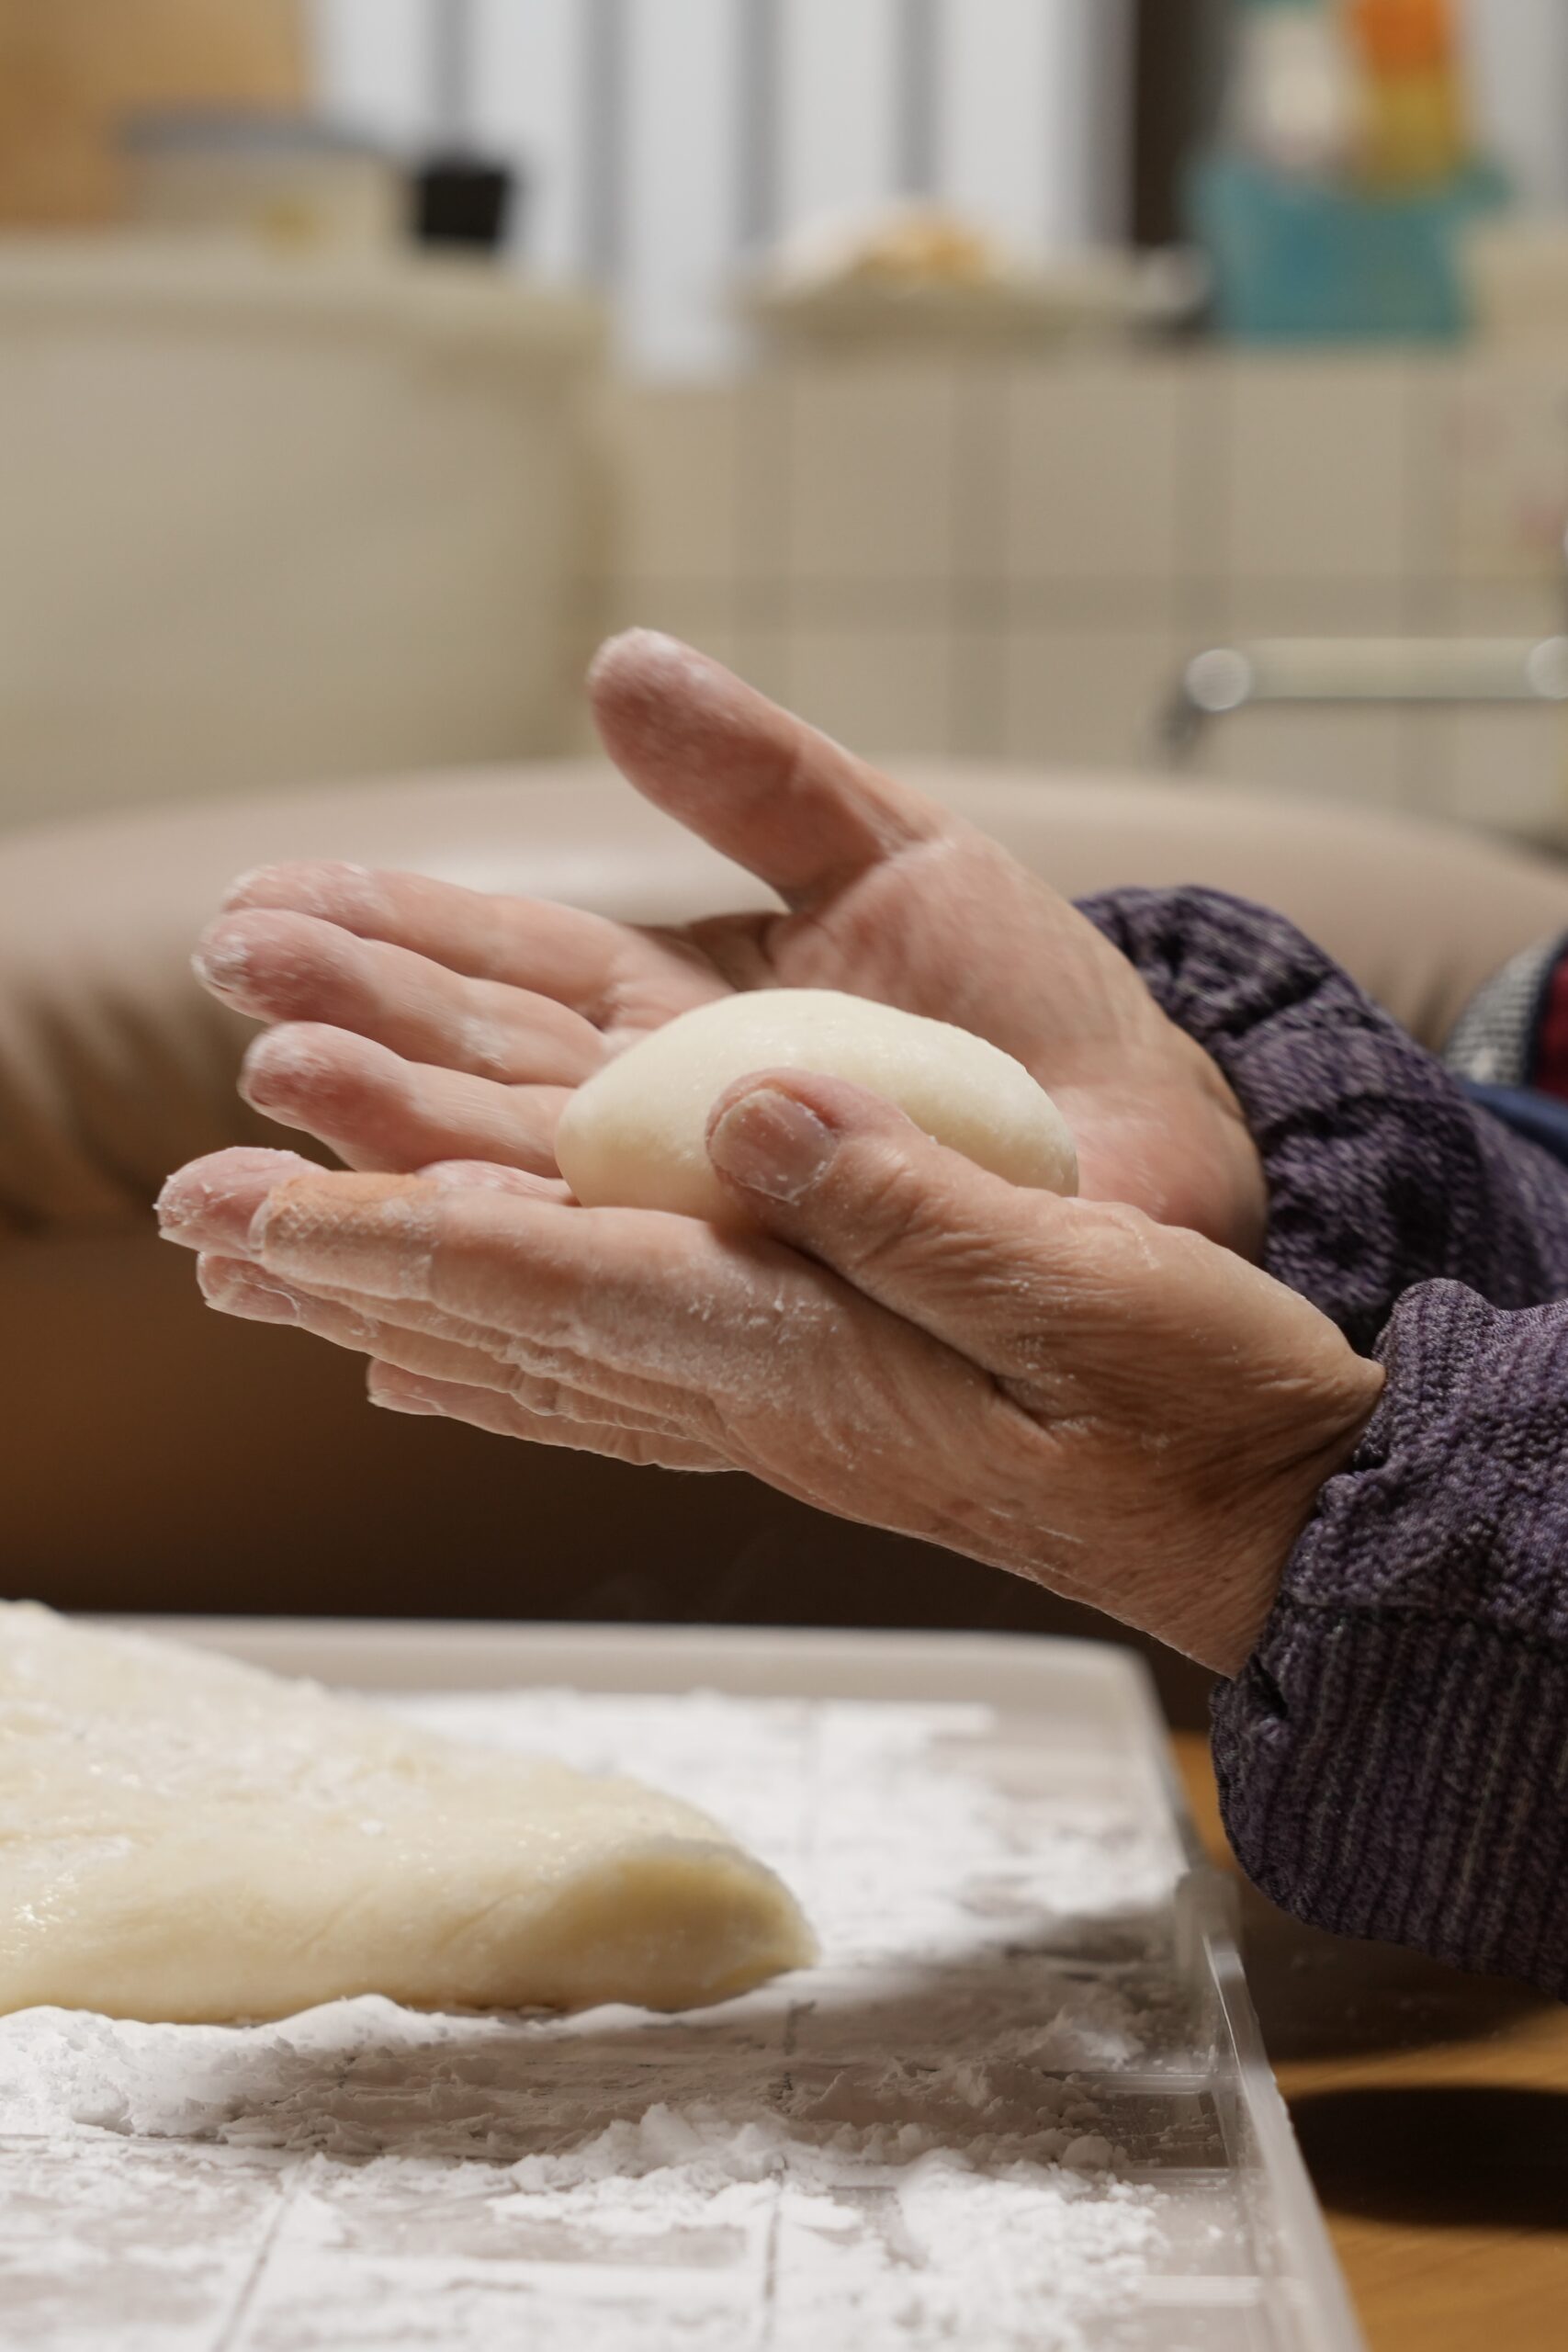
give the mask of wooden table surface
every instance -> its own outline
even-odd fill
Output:
[[[1247,1975],[1269,2051],[1372,2352],[1568,2352],[1568,2007],[1501,1982],[1464,1975],[1393,1948],[1333,1937],[1299,1926],[1247,1887],[1243,1894],[1243,1944]],[[1175,1738],[1192,1807],[1212,1854],[1234,1871],[1222,1834],[1205,1740],[1189,1732]]]

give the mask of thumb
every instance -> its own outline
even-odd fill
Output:
[[[1147,1265],[1144,1228],[1156,1232],[1138,1213],[1017,1187],[939,1144],[881,1096],[841,1080],[789,1069],[750,1076],[726,1091],[709,1116],[709,1158],[728,1193],[744,1205],[750,1220],[829,1267],[868,1296],[1002,1378],[1038,1377],[1042,1317],[1055,1323],[1077,1308],[1108,1309],[1116,1285],[1112,1262]]]

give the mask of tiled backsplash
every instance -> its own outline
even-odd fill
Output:
[[[631,390],[616,396],[621,524],[609,618],[666,627],[708,648],[837,734],[884,752],[973,753],[1094,768],[1157,763],[1159,718],[1185,659],[1206,644],[1269,634],[1548,633],[1563,625],[1562,530],[1568,516],[1568,368],[1424,357],[1193,356],[994,363],[838,356],[765,371],[732,386]],[[1196,765],[1273,786],[1449,811],[1509,830],[1560,831],[1568,812],[1568,718],[1548,709],[1295,711],[1247,712],[1212,729]]]

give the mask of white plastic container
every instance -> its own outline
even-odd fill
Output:
[[[138,2352],[313,2352],[346,2343],[595,2352],[754,2346],[777,2352],[931,2352],[960,2341],[982,2352],[1350,2352],[1361,2342],[1258,2034],[1217,1877],[1200,1859],[1144,1668],[1114,1647],[1015,1638],[159,1622],[260,1664],[372,1690],[443,1729],[639,1770],[711,1805],[790,1876],[822,1930],[822,1962],[737,2002],[676,2019],[616,2009],[570,2020],[419,2018],[378,2002],[338,2003],[281,2026],[235,2030],[125,2027],[45,2011],[0,2021],[0,2096],[27,2127],[0,2137],[0,2187],[17,2219],[0,2255],[0,2311],[28,2312],[31,2352],[125,2346],[128,2310]]]

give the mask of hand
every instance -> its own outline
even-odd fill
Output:
[[[811,985],[862,994],[966,1026],[1017,1057],[1055,1096],[1077,1136],[1085,1195],[1135,1204],[1164,1223],[1190,1226],[1249,1258],[1260,1250],[1267,1203],[1261,1166],[1230,1089],[1212,1060],[1159,1011],[1134,967],[1065,900],[972,826],[875,772],[687,648],[639,632],[606,647],[590,682],[605,745],[638,791],[778,890],[786,910],[719,919],[676,931],[641,931],[557,906],[481,895],[417,877],[322,865],[272,868],[245,877],[197,951],[197,970],[225,1002],[276,1026],[251,1049],[243,1083],[248,1101],[272,1118],[315,1134],[356,1169],[404,1170],[448,1159],[477,1159],[553,1174],[552,1135],[568,1091],[639,1035],[730,989]]]
[[[1247,1657],[1322,1482],[1349,1457],[1382,1381],[1315,1310],[1227,1250],[1125,1207],[1018,1190],[939,1147],[881,1099],[841,1082],[788,1071],[742,1082],[716,1106],[709,1152],[756,1229],[739,1235],[670,1214],[577,1207],[550,1182],[516,1171],[454,1167],[414,1179],[321,1173],[289,1154],[223,1153],[173,1178],[161,1205],[169,1237],[202,1250],[202,1285],[220,1310],[299,1327],[369,1355],[374,1402],[619,1458],[689,1469],[739,1469],[838,1515],[930,1539],[1089,1602],[1229,1673]]]

